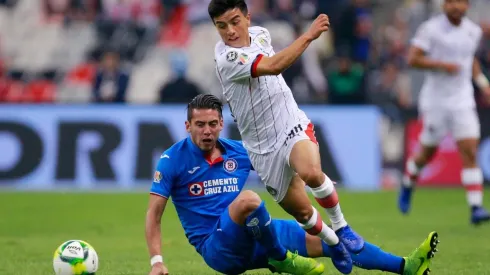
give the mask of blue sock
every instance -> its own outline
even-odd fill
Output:
[[[404,259],[401,257],[393,255],[383,251],[378,247],[365,241],[365,247],[358,255],[352,254],[351,255],[354,264],[358,267],[368,270],[377,270],[395,273],[396,274],[402,274],[403,272]],[[330,257],[328,246],[322,241],[323,252],[326,257]]]
[[[269,257],[279,261],[285,259],[287,251],[285,247],[281,244],[278,237],[274,233],[272,229],[271,217],[266,208],[263,201],[258,208],[246,218],[246,229],[254,238],[258,242],[266,249]]]

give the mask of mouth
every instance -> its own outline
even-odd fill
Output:
[[[229,38],[228,40],[232,42],[236,41],[240,38],[236,37],[234,38]]]
[[[211,139],[204,139],[201,141],[205,144],[209,144],[212,143],[213,140]]]

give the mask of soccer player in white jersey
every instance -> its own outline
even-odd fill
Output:
[[[312,124],[304,112],[298,108],[290,89],[286,84],[281,73],[294,63],[312,42],[329,29],[329,17],[324,14],[318,16],[307,31],[281,52],[275,53],[271,44],[271,35],[267,29],[260,27],[250,27],[250,15],[244,0],[213,0],[209,3],[208,12],[221,37],[215,48],[216,71],[222,85],[224,94],[236,121],[245,147],[255,169],[271,195],[309,234],[319,236],[334,250],[345,255],[346,262],[350,262],[348,253],[342,252],[346,249],[356,254],[364,247],[364,239],[350,228],[343,216],[333,182],[322,172],[318,145],[315,138]],[[326,209],[332,224],[333,230],[327,226],[311,203],[305,190],[305,184],[311,188],[313,195],[321,206]]]
[[[456,140],[463,165],[461,180],[466,190],[468,203],[471,209],[471,222],[477,224],[490,219],[490,215],[483,207],[483,175],[478,165],[476,156],[480,135],[480,125],[477,113],[472,82],[473,78],[483,93],[490,99],[490,90],[488,81],[481,71],[480,66],[475,56],[483,32],[480,27],[464,16],[470,4],[467,0],[445,0],[443,4],[444,14],[439,15],[423,23],[417,31],[408,54],[408,63],[413,67],[427,71],[426,78],[421,91],[419,102],[419,109],[423,122],[423,129],[419,138],[421,149],[417,154],[409,159],[406,165],[406,175],[403,180],[398,203],[399,208],[402,213],[408,213],[414,186],[420,171],[429,162],[436,152],[438,144],[445,135],[449,133]]]

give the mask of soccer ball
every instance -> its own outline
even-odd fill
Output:
[[[94,275],[98,268],[98,256],[94,248],[86,242],[81,240],[69,240],[60,245],[55,251],[53,259],[53,266],[56,275]]]

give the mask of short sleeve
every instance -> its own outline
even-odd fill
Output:
[[[430,27],[427,22],[423,24],[417,29],[417,30],[413,39],[412,40],[412,45],[421,49],[425,51],[429,51],[429,50],[432,45],[431,46],[432,37]]]
[[[258,64],[263,56],[263,55],[260,51],[248,52],[241,49],[227,48],[224,52],[217,57],[217,65],[219,74],[221,78],[230,81],[238,81],[252,77],[257,77],[256,73],[256,69]]]
[[[150,193],[158,195],[167,198],[169,198],[174,181],[175,177],[175,170],[172,166],[172,161],[167,154],[163,154],[158,163],[155,171],[153,177],[153,182],[150,191]]]
[[[476,42],[477,48],[478,48],[482,40],[483,32],[482,28],[479,26],[477,26],[477,33]]]

